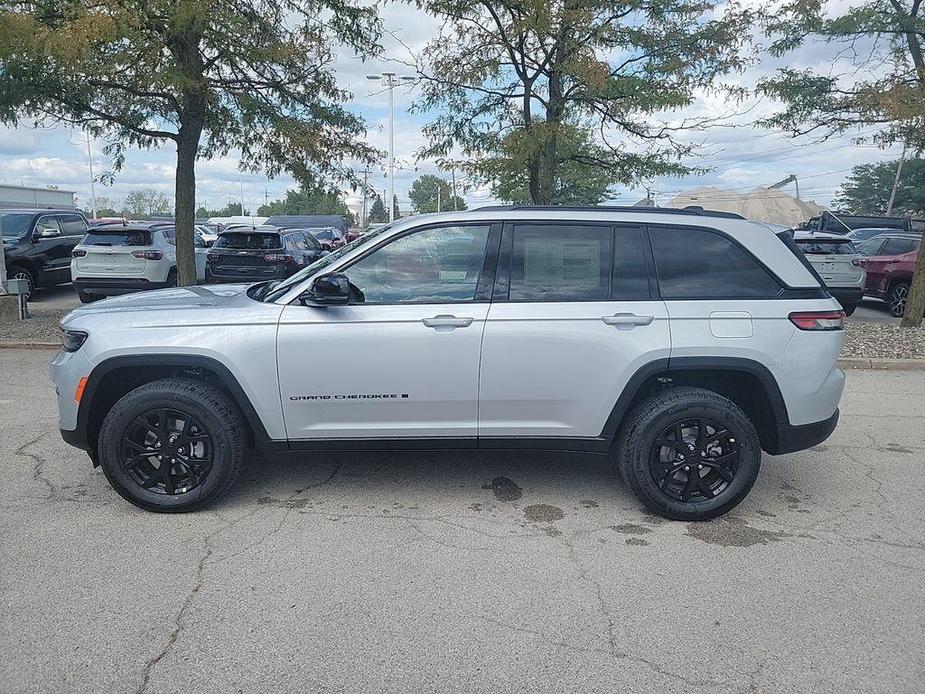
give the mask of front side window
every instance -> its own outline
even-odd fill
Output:
[[[873,238],[857,246],[857,251],[860,256],[877,256],[884,241],[882,238]]]
[[[346,269],[345,273],[354,287],[360,291],[360,302],[372,304],[433,303],[452,303],[474,301],[490,229],[488,225],[481,226],[452,226],[429,229],[403,236],[371,253]]]
[[[880,254],[886,256],[899,255],[911,252],[918,247],[919,242],[913,239],[899,238],[889,238],[886,241]]]
[[[781,288],[777,280],[756,260],[731,240],[718,233],[700,229],[651,226],[650,236],[661,294],[665,299],[706,299],[770,298],[779,295]]]
[[[538,225],[516,225],[513,230],[509,297],[511,301],[550,302],[607,300],[610,292],[612,245],[612,229],[608,226],[592,226],[561,224]]]
[[[56,218],[51,216],[47,216],[45,217],[41,217],[37,222],[35,228],[35,232],[37,235],[41,235],[46,232],[49,232],[53,234],[60,234],[61,230],[58,222]]]

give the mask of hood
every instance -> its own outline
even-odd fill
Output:
[[[139,313],[164,312],[180,320],[183,312],[206,309],[232,309],[243,306],[253,306],[256,302],[245,295],[250,284],[233,285],[191,286],[138,292],[109,298],[80,307],[69,313],[62,319],[62,325],[86,316],[125,313]]]

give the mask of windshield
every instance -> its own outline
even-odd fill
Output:
[[[340,234],[335,234],[335,231],[331,229],[311,229],[310,231],[315,238],[322,240],[330,240],[336,237],[339,238]]]
[[[265,302],[271,302],[282,296],[294,285],[315,274],[338,260],[362,245],[371,241],[391,228],[393,224],[388,224],[354,240],[316,261],[277,285],[268,288],[267,293],[261,298]]]
[[[213,248],[221,248],[242,249],[259,250],[278,249],[282,246],[279,234],[257,233],[225,232],[214,243]]]
[[[28,231],[32,216],[31,214],[8,213],[0,213],[0,230],[2,230],[2,236],[9,237],[19,237],[25,235]]]

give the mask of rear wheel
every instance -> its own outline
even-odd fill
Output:
[[[26,301],[30,300],[33,296],[36,285],[36,279],[32,271],[28,267],[14,265],[11,269],[7,279],[26,280],[28,289],[25,297]]]
[[[167,275],[166,282],[167,287],[177,287],[177,268],[171,268]]]
[[[652,512],[676,520],[707,520],[728,512],[744,499],[756,480],[760,465],[761,448],[754,425],[736,404],[719,394],[700,388],[678,387],[659,392],[644,400],[630,413],[617,442],[618,465],[622,476],[643,504]]]
[[[847,304],[842,306],[844,312],[846,316],[851,316],[855,311],[857,307],[857,303],[853,304]]]
[[[893,285],[890,290],[888,298],[888,303],[890,314],[895,317],[902,317],[905,312],[906,305],[909,289],[909,284],[902,282]]]
[[[99,300],[103,298],[102,296],[88,293],[82,290],[78,290],[78,298],[81,303],[86,304],[94,302]]]
[[[186,512],[201,508],[224,494],[240,476],[245,460],[244,423],[235,406],[225,394],[209,384],[189,379],[171,378],[142,385],[121,398],[108,413],[100,430],[98,447],[101,466],[109,482],[120,495],[140,508],[158,512]]]

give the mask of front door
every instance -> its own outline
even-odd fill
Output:
[[[441,225],[415,230],[386,242],[339,271],[347,275],[352,287],[351,303],[345,306],[309,307],[296,302],[283,309],[278,332],[279,382],[288,438],[293,442],[335,438],[363,439],[466,438],[474,447],[477,431],[479,358],[481,341],[490,299],[491,260],[496,255],[486,251],[498,241],[499,229],[483,224]]]
[[[483,343],[480,382],[479,438],[484,446],[504,445],[504,440],[542,439],[542,445],[569,444],[584,438],[592,447],[600,438],[614,405],[631,377],[645,362],[669,357],[670,339],[666,308],[650,284],[642,227],[596,223],[545,222],[505,224],[494,300],[489,313]]]

